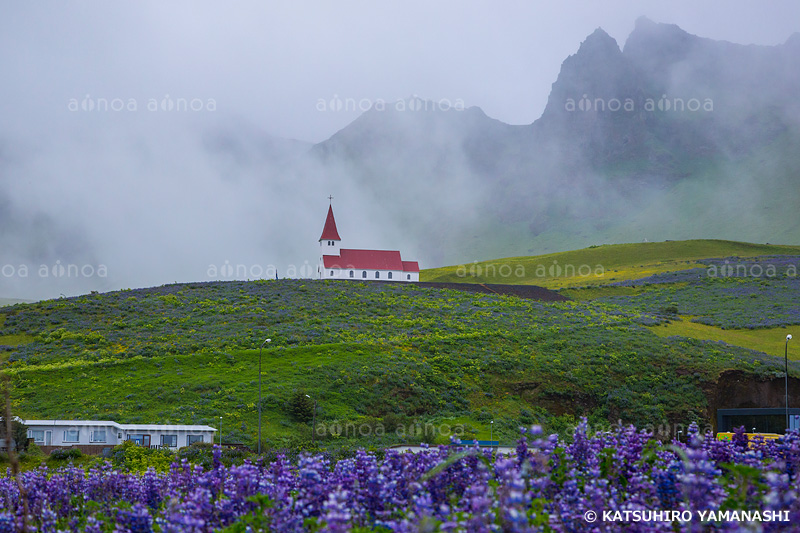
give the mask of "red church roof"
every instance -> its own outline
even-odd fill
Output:
[[[329,206],[329,210],[327,216],[320,240],[335,240],[342,241],[338,233],[334,217],[332,210],[332,206]]]
[[[418,273],[420,271],[418,262],[416,261],[404,261],[402,262],[403,266],[403,271],[406,272],[416,272]]]
[[[340,256],[323,255],[324,268],[353,269],[388,270],[410,272],[419,272],[419,267],[417,262],[407,261],[402,261],[400,251],[372,250],[340,249]]]

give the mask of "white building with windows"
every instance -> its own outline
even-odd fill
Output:
[[[352,249],[344,249],[340,247],[341,241],[336,225],[331,205],[328,212],[322,234],[319,240],[321,253],[318,274],[320,279],[378,280],[385,281],[419,282],[419,264],[415,261],[403,261],[399,251]]]
[[[85,447],[89,446],[112,447],[129,440],[146,447],[163,447],[171,449],[178,449],[196,442],[212,443],[217,429],[204,425],[122,424],[111,421],[67,420],[23,420],[22,422],[28,429],[28,437],[33,439],[38,446],[47,447]]]

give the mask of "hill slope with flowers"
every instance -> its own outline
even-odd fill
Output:
[[[179,284],[17,305],[0,309],[0,345],[13,338],[14,344],[0,354],[13,381],[13,410],[24,418],[109,419],[126,422],[217,424],[222,415],[224,441],[253,444],[257,433],[259,357],[262,353],[263,432],[266,446],[302,445],[310,440],[313,407],[298,405],[307,394],[316,401],[317,444],[328,446],[356,443],[381,446],[407,441],[446,441],[451,433],[488,439],[490,420],[494,438],[514,440],[518,426],[538,423],[559,432],[586,415],[594,426],[622,421],[655,428],[696,421],[704,427],[713,419],[719,381],[731,372],[754,383],[783,382],[783,361],[765,353],[723,343],[655,334],[660,329],[674,326],[678,312],[706,313],[706,322],[734,320],[727,309],[738,301],[741,311],[766,302],[745,293],[706,303],[705,310],[686,307],[699,298],[686,280],[665,284],[652,279],[636,284],[572,290],[577,301],[545,303],[491,294],[477,294],[399,284],[296,280]],[[773,280],[701,279],[724,296],[727,284],[774,283],[773,292],[800,290],[786,277]],[[800,399],[800,368],[791,363],[791,399]],[[800,318],[789,310],[781,324],[800,324]],[[740,312],[734,323],[747,325],[747,317]],[[782,303],[769,303],[792,308],[790,296]],[[668,275],[686,275],[684,269]]]
[[[766,256],[800,256],[800,246],[765,244],[709,239],[690,240],[596,245],[582,249],[534,256],[512,257],[423,270],[420,275],[421,281],[433,282],[533,284],[553,289],[561,289],[586,286],[611,285],[621,281],[640,279],[660,273],[704,267],[703,260],[710,258],[742,258]]]

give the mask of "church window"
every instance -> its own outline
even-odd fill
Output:
[[[353,278],[354,276],[354,272],[352,269],[349,274],[350,278]]]
[[[367,273],[368,272],[364,271],[362,273],[362,278],[366,278],[367,277]]]
[[[410,274],[407,274],[407,280],[410,280],[411,278]]]
[[[392,272],[389,272],[387,276],[389,278],[387,279],[392,279]]]
[[[334,272],[332,269],[330,272],[330,273],[331,278],[334,274]]]
[[[379,277],[379,271],[376,271],[375,274],[375,278],[378,279],[379,279],[380,275]]]

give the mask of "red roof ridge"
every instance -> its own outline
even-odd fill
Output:
[[[341,249],[341,251],[362,252],[380,252],[401,253],[397,250],[390,250],[368,249],[353,249],[347,248],[349,249]]]
[[[408,272],[419,272],[418,262],[414,261],[402,261],[400,252],[396,250],[340,249],[340,256],[330,255],[323,255],[323,263],[325,268],[353,269],[378,270],[388,270]]]

